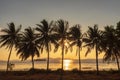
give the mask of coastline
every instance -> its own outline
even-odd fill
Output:
[[[13,71],[26,71],[30,69],[31,67],[31,61],[30,60],[22,61],[16,60],[12,60],[11,63],[16,65],[13,67]],[[94,59],[89,59],[87,60],[81,60],[82,65],[81,68],[83,71],[90,70],[96,70],[96,64]],[[64,64],[64,69],[67,70],[65,69],[69,70],[76,69],[77,68],[78,70],[78,60],[65,59]],[[103,63],[102,60],[98,60],[100,61],[99,64],[99,70],[108,70],[109,72],[110,69],[117,70],[117,66],[115,62],[112,62],[108,64],[109,63]],[[50,68],[48,68],[52,70],[56,70],[60,68],[61,68],[61,61],[60,63],[58,59],[50,59]],[[40,69],[46,69],[46,61],[35,61],[35,68]],[[6,70],[6,61],[0,61],[0,70]]]

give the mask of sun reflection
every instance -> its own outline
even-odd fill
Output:
[[[69,70],[70,68],[71,62],[73,61],[69,60],[64,60],[64,70]]]

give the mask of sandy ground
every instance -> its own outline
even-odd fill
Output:
[[[8,72],[0,71],[0,80],[60,80],[60,72],[58,71],[52,71],[48,73],[47,73],[44,71],[14,71]],[[64,71],[63,76],[63,80],[120,80],[120,72],[118,71],[100,71],[100,73],[98,76],[95,71],[85,71],[81,72],[75,71]]]

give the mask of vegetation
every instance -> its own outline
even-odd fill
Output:
[[[120,70],[119,64],[119,60],[120,52],[119,54],[120,42],[118,36],[118,34],[116,34],[116,31],[113,26],[106,26],[105,29],[103,37],[104,46],[103,47],[105,54],[103,58],[105,61],[110,61],[111,60],[115,61],[116,58],[117,67],[118,65],[118,70]]]
[[[85,45],[84,46],[88,48],[87,53],[86,51],[86,55],[93,49],[95,48],[96,52],[96,65],[97,73],[98,75],[99,69],[98,65],[99,67],[98,62],[98,54],[102,51],[101,48],[101,43],[103,38],[102,37],[102,31],[99,30],[97,25],[94,25],[93,29],[92,27],[87,27],[89,28],[86,35],[84,39]]]
[[[15,47],[18,41],[19,37],[19,33],[21,29],[21,24],[16,30],[15,26],[16,25],[12,22],[8,24],[8,28],[3,29],[0,31],[4,34],[0,35],[0,43],[1,43],[0,47],[4,47],[4,46],[9,49],[10,53],[9,51],[9,54],[7,62],[7,66],[6,71],[8,71],[10,62],[10,59],[13,47]]]
[[[62,62],[61,69],[62,69],[60,79],[61,80],[63,79],[63,69],[64,71],[63,67],[64,63],[63,65],[64,57],[64,53],[67,53],[64,51],[68,50],[66,48],[66,47],[65,43],[67,39],[67,34],[69,33],[67,33],[69,26],[68,27],[68,22],[63,20],[58,20],[56,23],[54,28],[53,28],[56,36],[57,36],[59,46],[57,47],[56,48],[56,52],[58,49],[60,45],[61,49],[62,53],[61,51],[62,58]],[[66,49],[66,50],[65,50],[65,49]]]
[[[64,54],[66,45],[65,44],[67,37],[68,26],[69,28],[68,23],[69,22],[62,20],[58,20],[56,23],[55,27],[54,28],[54,33],[55,31],[57,38],[58,36],[58,40],[59,46],[57,47],[56,48],[56,52],[58,49],[58,47],[61,46],[61,48],[62,54],[61,52],[62,58],[62,66],[61,67],[63,71],[63,66]]]
[[[17,48],[17,55],[21,56],[19,57],[23,59],[21,60],[26,60],[27,58],[31,56],[32,64],[32,69],[34,69],[34,59],[33,59],[36,54],[39,58],[40,53],[39,55],[39,44],[37,42],[35,33],[34,29],[31,28],[31,27],[27,27],[29,28],[25,29],[25,31],[21,36],[21,38],[18,43]]]
[[[71,42],[70,47],[72,47],[76,45],[77,47],[76,54],[78,55],[79,61],[79,69],[81,72],[81,64],[80,51],[81,50],[83,41],[82,40],[83,36],[81,32],[80,25],[76,25],[72,27],[71,27],[69,31],[69,37],[68,38]]]
[[[50,56],[49,58],[50,54],[49,54],[51,50],[51,43],[56,44],[57,43],[55,37],[55,36],[52,32],[53,21],[50,22],[50,25],[46,20],[42,20],[44,21],[41,21],[41,24],[37,24],[38,28],[37,26],[36,31],[38,31],[39,32],[37,37],[37,41],[40,45],[41,54],[42,53],[44,48],[48,54],[47,55],[47,72],[49,69],[49,60]]]
[[[4,46],[10,50],[7,63],[7,67],[6,71],[8,71],[8,67],[10,62],[10,58],[12,51],[13,47],[15,47],[17,51],[17,55],[23,60],[25,60],[31,57],[32,63],[32,68],[34,68],[34,56],[36,55],[39,57],[40,54],[43,53],[43,50],[46,50],[47,54],[47,70],[49,70],[49,63],[51,47],[51,44],[53,44],[55,48],[54,49],[55,52],[58,51],[58,48],[61,47],[62,60],[61,67],[62,71],[64,70],[63,67],[64,53],[66,53],[68,49],[67,50],[66,42],[70,40],[69,47],[77,46],[76,54],[77,52],[79,59],[79,70],[81,70],[81,65],[80,52],[82,48],[87,47],[86,55],[85,55],[86,57],[89,52],[90,54],[90,51],[95,49],[96,55],[96,65],[97,75],[99,72],[99,67],[98,60],[99,53],[104,52],[105,54],[103,58],[104,61],[109,61],[113,60],[116,61],[118,68],[119,71],[120,69],[119,65],[120,53],[120,22],[118,22],[116,27],[110,26],[108,26],[104,27],[104,30],[99,30],[97,25],[95,25],[92,27],[88,27],[88,31],[84,33],[82,33],[79,25],[77,25],[70,27],[67,21],[61,19],[57,21],[51,21],[49,24],[47,20],[42,20],[40,24],[37,24],[37,27],[34,29],[30,27],[26,28],[24,32],[22,33],[20,33],[21,27],[20,25],[16,30],[14,23],[9,23],[7,28],[1,30],[2,34],[0,36],[0,47],[4,47]]]

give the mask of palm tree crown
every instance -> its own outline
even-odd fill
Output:
[[[81,47],[82,43],[82,36],[83,38],[81,31],[81,30],[79,25],[74,25],[76,26],[71,27],[69,33],[69,40],[72,40],[73,42],[71,46],[73,45],[77,45],[77,46]]]
[[[3,35],[0,35],[0,39],[1,47],[6,46],[6,48],[7,48],[11,49],[9,48],[13,47],[13,45],[15,45],[17,43],[19,35],[19,33],[21,29],[21,24],[19,28],[15,29],[15,26],[13,22],[8,24],[8,29],[6,28],[7,29],[2,29],[1,32],[3,32]]]

